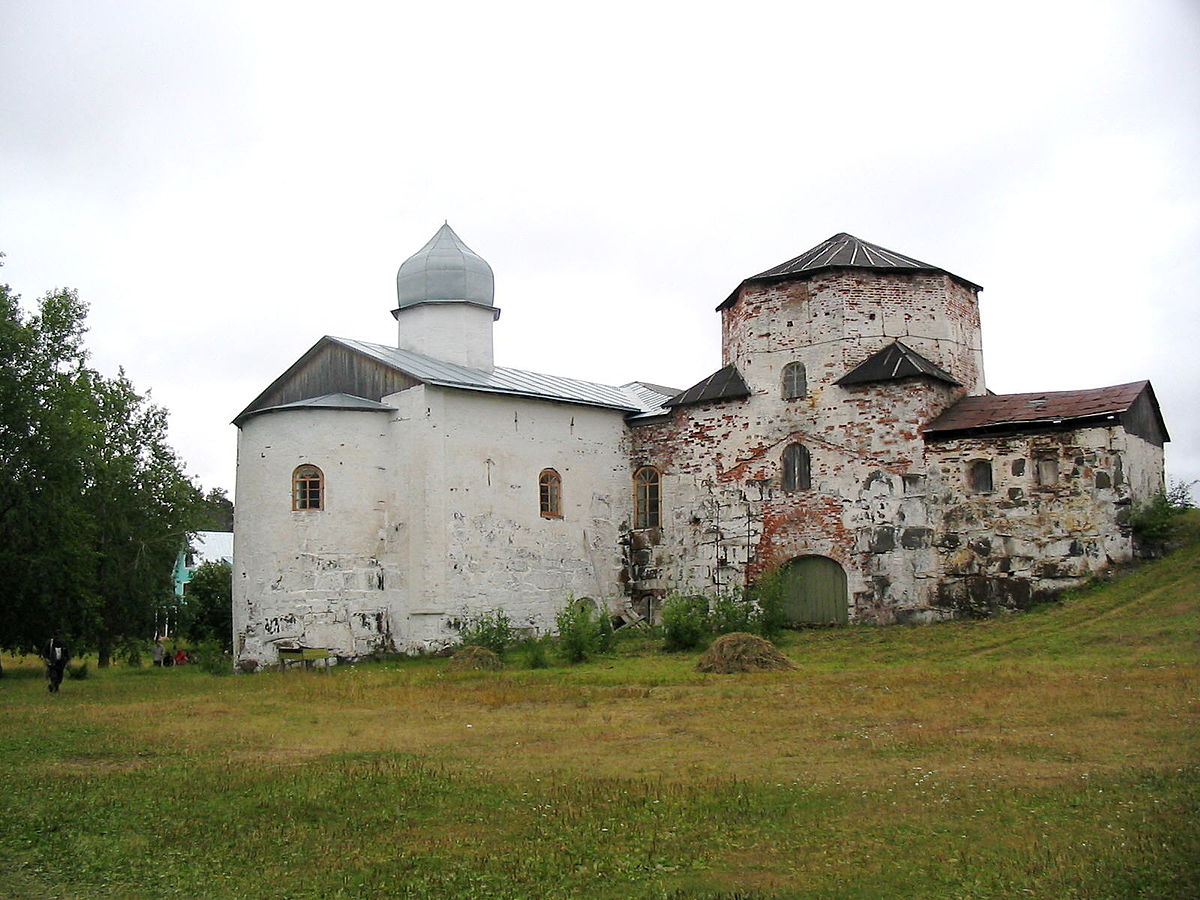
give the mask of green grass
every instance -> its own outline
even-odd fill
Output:
[[[99,670],[49,696],[35,661],[7,659],[0,687],[0,898],[310,897],[649,898],[1193,898],[1200,895],[1200,528],[1193,513],[1189,544],[1169,557],[1021,616],[920,627],[827,629],[788,634],[781,647],[799,666],[793,673],[720,677],[694,672],[696,654],[660,654],[649,639],[626,640],[615,655],[575,667],[454,674],[439,660],[397,661],[317,672],[213,678],[196,668]]]

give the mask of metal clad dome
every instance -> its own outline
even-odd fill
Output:
[[[464,302],[487,306],[494,306],[494,276],[490,265],[467,246],[447,223],[443,225],[423,248],[403,263],[397,273],[398,308],[429,302]]]

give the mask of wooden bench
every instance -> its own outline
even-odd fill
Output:
[[[333,655],[330,650],[319,648],[307,648],[302,647],[288,649],[282,648],[278,649],[281,670],[286,671],[288,662],[300,661],[305,669],[311,669],[315,660],[327,660]],[[330,667],[326,664],[325,671],[329,671]]]

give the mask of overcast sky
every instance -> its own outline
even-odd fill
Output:
[[[0,0],[0,249],[8,255],[0,275],[30,304],[52,287],[73,286],[89,304],[92,364],[111,375],[120,367],[170,413],[171,442],[201,484],[234,490],[236,414],[324,333],[394,345],[395,270],[446,221],[496,272],[497,364],[609,383],[638,379],[684,388],[720,367],[718,305],[740,281],[844,231],[981,283],[987,385],[997,393],[1085,388],[1151,379],[1171,433],[1167,468],[1173,478],[1200,479],[1200,4],[1186,0],[970,3],[954,2],[756,3],[620,3],[359,3]]]

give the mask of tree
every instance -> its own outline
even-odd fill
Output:
[[[96,604],[93,630],[100,667],[108,664],[114,650],[125,639],[140,639],[153,630],[155,609],[162,597],[173,590],[171,571],[177,552],[204,516],[201,492],[182,473],[178,459],[166,442],[166,411],[135,392],[122,369],[116,379],[107,380],[95,375],[92,386],[92,440],[86,462],[87,482],[84,498],[95,515],[94,535]]]
[[[83,465],[87,444],[88,374],[82,340],[86,308],[70,290],[47,293],[33,315],[24,315],[8,285],[0,283],[0,581],[7,595],[0,607],[0,647],[18,652],[35,651],[56,629],[75,639],[83,633],[93,598],[89,574],[94,561],[90,539],[91,518],[80,504],[85,478]]]
[[[171,569],[177,552],[202,519],[202,495],[181,471],[179,460],[166,442],[166,412],[135,391],[123,372],[108,380],[87,366],[84,345],[86,307],[70,289],[50,292],[41,299],[36,313],[25,315],[7,285],[0,285],[0,581],[7,595],[0,607],[0,647],[18,652],[33,652],[55,631],[63,632],[79,649],[96,648],[104,666],[122,641],[150,636],[154,609],[162,595],[171,590]]]
[[[234,525],[234,503],[228,499],[225,489],[214,487],[204,494],[205,519],[200,526],[201,530],[224,532],[232,532]]]
[[[198,642],[216,641],[220,643],[227,653],[231,650],[232,628],[232,567],[228,562],[206,561],[196,568],[189,583],[185,587],[184,601],[182,607],[180,631],[188,640]]]

